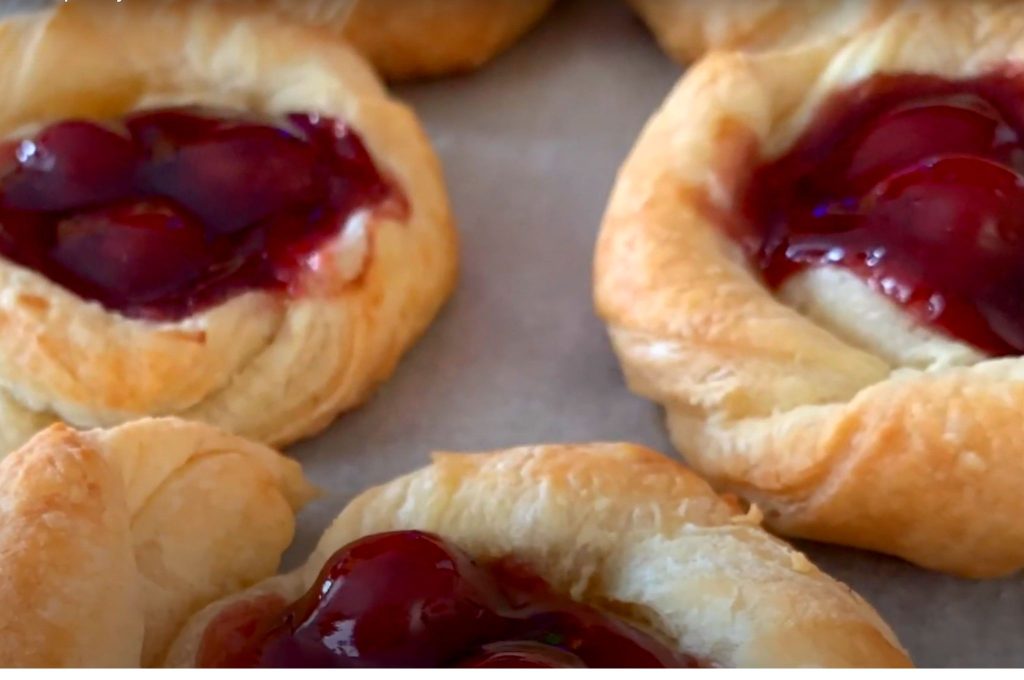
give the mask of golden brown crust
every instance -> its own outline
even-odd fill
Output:
[[[190,622],[168,656],[170,665],[194,666],[198,645],[211,620],[228,605],[272,593],[292,601],[309,586],[331,553],[354,539],[377,532],[415,528],[439,533],[477,558],[488,560],[515,554],[560,591],[599,606],[610,607],[663,634],[686,652],[725,666],[901,666],[910,663],[890,631],[866,602],[820,572],[802,555],[758,528],[756,516],[739,512],[683,466],[647,449],[627,444],[533,446],[488,454],[436,454],[431,466],[356,497],[328,529],[305,566],[205,609]]]
[[[4,511],[0,528],[0,659],[0,665],[26,667],[136,666],[142,651],[144,626],[141,589],[136,573],[121,476],[71,430],[57,426],[44,431],[0,464],[0,497]]]
[[[369,0],[275,0],[274,7],[288,16],[320,27],[326,32],[346,40],[368,59],[385,78],[393,80],[441,76],[475,70],[509,47],[544,16],[555,0]],[[254,2],[261,8],[272,3]]]
[[[998,576],[1024,567],[1024,530],[1016,519],[1024,512],[1024,470],[1015,453],[1022,433],[1019,411],[1024,399],[1024,360],[986,361],[969,352],[950,362],[939,356],[925,366],[904,362],[868,340],[851,338],[818,318],[803,315],[767,290],[717,222],[736,214],[736,198],[752,167],[786,150],[827,95],[877,71],[911,71],[956,78],[982,74],[1008,59],[1024,58],[1021,12],[1004,2],[922,5],[921,11],[891,18],[882,29],[854,37],[847,44],[759,54],[716,53],[695,66],[652,119],[622,170],[608,209],[596,253],[595,296],[632,389],[663,404],[676,448],[719,488],[738,492],[761,505],[771,526],[788,534],[839,542],[895,554],[925,566],[975,577]],[[933,343],[894,324],[876,329],[905,345]]]
[[[203,425],[170,419],[140,421],[109,430],[79,432],[60,424],[46,429],[0,463],[0,613],[0,666],[35,667],[134,666],[157,663],[186,617],[209,602],[272,575],[293,534],[294,513],[312,494],[297,464],[268,449]]]
[[[60,117],[113,117],[144,106],[191,103],[255,110],[272,116],[303,109],[339,117],[358,131],[380,168],[396,184],[409,204],[407,218],[392,206],[354,214],[337,238],[322,246],[292,292],[249,292],[179,322],[161,324],[129,319],[83,300],[30,270],[0,260],[0,422],[7,426],[0,442],[10,448],[27,439],[41,423],[61,419],[84,427],[107,426],[146,415],[177,415],[207,422],[268,443],[281,444],[315,433],[340,412],[359,404],[394,368],[400,356],[423,331],[453,287],[456,268],[456,240],[439,165],[412,111],[389,98],[363,61],[333,38],[265,16],[236,17],[196,3],[172,4],[83,2],[0,22],[0,86],[6,94],[0,110],[0,138]]]
[[[812,46],[846,38],[859,32],[872,30],[892,15],[906,7],[912,10],[921,3],[916,0],[740,0],[628,0],[647,24],[664,50],[677,61],[687,65],[710,50],[743,50],[756,51]],[[926,0],[933,5],[945,2],[964,3],[972,0]]]

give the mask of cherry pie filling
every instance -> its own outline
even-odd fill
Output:
[[[788,153],[756,170],[743,198],[744,223],[736,235],[770,287],[777,288],[794,274],[815,266],[839,266],[853,273],[922,322],[993,356],[1024,354],[1024,74],[1007,70],[968,80],[956,81],[918,75],[877,75],[832,98]]]
[[[353,213],[398,199],[395,188],[381,175],[357,134],[336,119],[309,113],[294,113],[275,120],[258,119],[235,113],[192,107],[144,110],[110,121],[65,120],[50,124],[32,136],[0,144],[0,256],[42,274],[73,293],[130,317],[175,321],[250,289],[287,289],[296,283],[310,255],[338,233]]]
[[[699,663],[615,617],[557,594],[541,579],[510,559],[483,566],[438,536],[414,530],[371,535],[343,547],[331,557],[307,593],[290,606],[275,596],[264,596],[227,608],[206,629],[197,660],[202,667],[525,667],[544,668],[600,667],[695,667]]]

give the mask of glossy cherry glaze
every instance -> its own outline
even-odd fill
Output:
[[[829,100],[801,140],[783,157],[756,170],[744,199],[745,224],[738,235],[770,286],[778,287],[790,276],[809,267],[832,265],[849,269],[925,323],[994,356],[1024,354],[1024,145],[1024,72],[1006,71],[971,80],[951,81],[916,75],[878,75]]]
[[[307,594],[286,608],[272,600],[245,602],[222,613],[207,629],[199,653],[199,665],[210,667],[565,667],[693,667],[699,664],[624,622],[554,593],[544,581],[508,560],[484,567],[437,536],[415,530],[373,535],[351,543],[332,556]]]
[[[335,119],[300,112],[272,122],[198,108],[175,108],[137,112],[115,121],[66,120],[49,125],[30,138],[9,141],[0,146],[0,255],[38,272],[75,293],[128,316],[165,320],[177,320],[248,289],[285,289],[294,283],[308,255],[337,233],[353,212],[394,198],[394,189],[381,175],[357,135]]]

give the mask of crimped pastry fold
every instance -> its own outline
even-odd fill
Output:
[[[660,633],[685,652],[724,666],[873,666],[909,664],[894,637],[872,608],[845,587],[822,574],[802,555],[760,529],[756,515],[742,513],[679,464],[649,450],[626,444],[584,444],[528,447],[486,454],[436,454],[431,466],[357,496],[327,530],[305,566],[206,608],[190,622],[168,656],[169,665],[192,666],[209,623],[230,605],[272,593],[290,602],[307,589],[331,553],[352,540],[374,533],[414,528],[437,533],[483,562],[510,556],[523,561],[555,588],[589,604],[610,609]]]
[[[257,289],[241,293],[175,322],[130,318],[83,299],[31,269],[0,258],[0,454],[11,450],[44,425],[59,419],[83,427],[110,426],[139,417],[173,415],[200,420],[267,443],[282,444],[315,433],[343,411],[361,403],[393,370],[400,357],[422,332],[453,288],[456,271],[456,241],[440,167],[412,111],[390,98],[362,60],[334,38],[261,12],[240,17],[203,3],[135,3],[78,2],[0,22],[0,86],[6,94],[0,110],[0,137],[16,135],[53,121],[73,118],[114,119],[141,108],[196,105],[275,118],[298,110],[333,116],[358,132],[378,168],[396,188],[403,210],[388,205],[355,211],[340,230],[309,257],[297,281],[286,291]]]
[[[150,665],[159,662],[185,618],[203,605],[273,573],[293,534],[295,513],[313,494],[296,463],[266,448],[202,425],[168,418],[136,421],[110,430],[76,431],[62,424],[47,428],[0,464],[0,666],[90,667]]]
[[[1021,483],[1024,472],[1018,454],[1024,398],[1024,365],[1019,358],[988,359],[974,348],[914,322],[902,310],[844,270],[827,267],[806,270],[773,294],[722,226],[739,216],[741,195],[753,168],[782,155],[797,140],[827,97],[877,73],[917,73],[952,79],[980,76],[1023,57],[1021,12],[1011,3],[923,3],[844,43],[760,53],[712,53],[689,71],[648,124],[623,168],[606,213],[595,261],[595,297],[632,390],[663,404],[674,444],[717,488],[737,493],[762,506],[769,526],[785,534],[847,544],[894,554],[924,566],[976,578],[1009,574],[1024,566]]]

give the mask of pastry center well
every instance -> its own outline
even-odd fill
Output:
[[[442,538],[417,530],[372,535],[347,545],[333,555],[307,593],[292,605],[264,599],[259,607],[246,603],[223,611],[207,630],[197,659],[202,666],[241,667],[516,667],[524,668],[599,667],[670,667],[698,665],[694,659],[679,653],[623,621],[555,593],[543,580],[510,561],[481,566]]]
[[[781,158],[756,169],[743,201],[744,223],[737,236],[772,288],[807,267],[838,266],[852,271],[920,321],[994,356],[1024,354],[1024,148],[1022,144],[1021,73],[1002,72],[971,80],[953,81],[916,75],[879,75],[835,96],[825,104],[802,138]]]
[[[176,321],[249,289],[288,289],[302,269],[306,257],[338,232],[355,211],[381,204],[396,191],[382,176],[358,136],[339,120],[298,112],[273,121],[195,107],[141,111],[113,121],[64,120],[47,126],[30,138],[9,140],[0,147],[0,256],[37,271],[68,290],[129,317]]]

